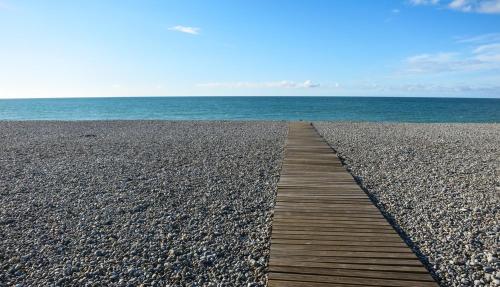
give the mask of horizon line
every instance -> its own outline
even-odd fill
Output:
[[[194,95],[174,96],[170,95],[154,96],[156,95],[139,96],[133,95],[135,96],[86,96],[82,97],[78,96],[75,97],[71,96],[65,97],[16,97],[8,98],[0,97],[0,100],[34,100],[41,99],[39,100],[60,99],[106,99],[129,98],[427,98],[450,99],[500,99],[500,95],[496,96],[478,96],[474,97],[470,96],[417,96],[413,95],[409,96],[381,96],[383,95],[377,96],[355,95],[350,96],[342,95],[333,96],[317,95],[313,95],[309,96],[305,95],[285,95],[263,96],[254,96],[244,95],[238,96],[234,95]]]

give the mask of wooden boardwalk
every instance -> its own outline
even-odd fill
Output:
[[[290,123],[289,132],[278,191],[272,229],[269,282],[270,287],[285,286],[289,287],[304,286],[318,287],[327,286],[438,286],[423,265],[357,184],[353,178],[345,169],[336,155],[310,124],[304,123]]]

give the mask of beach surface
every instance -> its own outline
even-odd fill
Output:
[[[261,286],[265,284],[265,273],[268,259],[271,219],[284,143],[287,129],[285,122],[215,122],[100,121],[94,122],[0,122],[0,277],[0,286],[87,285],[135,286],[142,283],[153,286]]]
[[[500,264],[498,260],[500,236],[500,185],[499,170],[500,124],[403,124],[318,122],[314,125],[337,152],[351,172],[392,222],[440,280],[443,286],[500,286]]]
[[[0,278],[0,285],[80,285],[91,284],[121,286],[148,284],[155,286],[265,286],[273,210],[287,130],[286,122],[121,121],[43,122],[0,122]],[[401,124],[318,122],[314,125],[341,157],[348,168],[392,223],[445,286],[495,286],[500,280],[498,255],[500,227],[499,164],[500,124]]]

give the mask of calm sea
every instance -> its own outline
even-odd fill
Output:
[[[355,121],[423,122],[500,122],[500,99],[431,98],[333,97],[138,97],[134,98],[100,98],[0,100],[0,120],[99,120],[122,119],[210,120],[320,120]]]

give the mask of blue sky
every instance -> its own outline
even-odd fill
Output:
[[[96,0],[76,1],[0,0],[0,98],[47,97],[235,95],[280,96],[407,96],[500,97],[500,0],[479,0],[326,1],[158,1],[148,0],[126,1]]]

